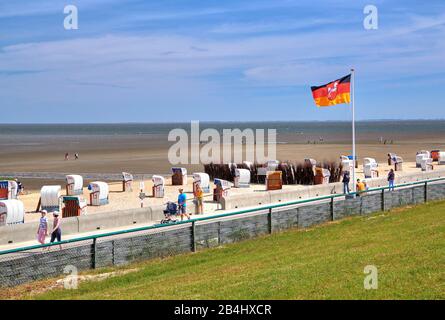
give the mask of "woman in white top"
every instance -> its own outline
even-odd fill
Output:
[[[37,233],[38,242],[42,244],[46,243],[45,242],[45,237],[48,236],[48,221],[46,216],[47,212],[46,210],[42,210],[38,228]]]

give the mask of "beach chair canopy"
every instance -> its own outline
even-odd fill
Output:
[[[353,160],[346,159],[342,159],[341,164],[343,169],[341,170],[346,171],[351,171],[353,166]]]
[[[424,154],[428,157],[430,157],[430,152],[427,150],[421,150],[416,153],[418,154]]]
[[[157,175],[153,175],[152,178],[153,185],[156,186],[165,185],[165,178],[162,176]]]
[[[99,192],[99,199],[104,199],[108,198],[109,191],[109,187],[107,183],[106,182],[98,181],[94,181],[96,182],[91,182],[88,187],[88,188],[92,193],[97,192]]]
[[[8,199],[9,197],[9,181],[7,180],[3,180],[5,181],[0,181],[0,199]]]
[[[57,206],[59,205],[59,201],[61,190],[61,186],[59,185],[52,185],[48,186],[43,186],[41,189],[40,193],[41,201],[41,205],[42,207],[51,206]]]
[[[221,187],[224,190],[230,189],[232,187],[232,183],[226,180],[215,178],[214,180],[214,184],[217,186]]]
[[[364,165],[369,164],[377,164],[376,160],[373,158],[371,158],[367,157],[369,158],[365,158],[364,157],[363,162]]]
[[[18,185],[16,181],[14,180],[2,180],[4,181],[0,181],[0,199],[16,199],[17,197],[18,189]]]
[[[330,177],[331,175],[330,171],[329,170],[325,168],[322,168],[318,167],[320,168],[315,168],[316,175],[319,175],[323,177]]]
[[[439,152],[438,155],[438,160],[439,164],[445,164],[445,152]]]
[[[438,161],[438,157],[439,157],[440,150],[439,150],[435,149],[437,150],[432,150],[430,153],[431,157],[434,161]]]
[[[6,213],[6,217],[5,221],[6,225],[13,224],[23,223],[24,221],[24,216],[25,212],[23,202],[19,200],[14,199],[11,199],[7,200],[0,200],[0,215],[5,215]]]
[[[250,170],[244,169],[237,169],[239,168],[235,169],[235,177],[238,177],[240,183],[250,183],[250,179],[251,175]]]
[[[186,168],[178,167],[172,167],[171,169],[173,174],[178,173],[178,172],[183,175],[187,175],[187,170]]]
[[[419,165],[421,164],[423,160],[429,158],[429,155],[425,153],[418,153],[416,156],[416,164]]]
[[[207,187],[208,187],[210,183],[210,179],[208,174],[199,172],[197,173],[193,173],[193,178],[195,183],[196,182],[200,184],[202,188]]]
[[[87,205],[86,201],[83,197],[79,196],[63,196],[62,199],[63,203],[67,202],[68,201],[76,201],[77,203],[81,208]]]
[[[129,173],[125,172],[122,172],[123,181],[127,182],[128,181],[133,181],[133,175]]]
[[[66,179],[67,184],[73,184],[74,186],[74,190],[80,189],[83,188],[83,177],[79,175],[68,175],[67,174]]]

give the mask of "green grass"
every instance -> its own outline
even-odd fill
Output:
[[[126,268],[139,268],[139,271],[97,282],[83,282],[77,290],[53,290],[30,298],[49,299],[445,299],[445,202],[437,202],[369,216],[351,218],[305,230],[291,230],[213,249],[135,264]],[[365,265],[375,265],[378,269],[378,290],[365,290],[363,285]]]

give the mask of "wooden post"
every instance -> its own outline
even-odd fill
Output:
[[[40,211],[41,201],[41,197],[39,197],[39,199],[36,210],[35,211],[35,212],[39,212]]]
[[[427,202],[428,200],[427,184],[427,180],[424,185],[424,202]]]
[[[331,217],[331,221],[334,221],[334,197],[331,197],[330,206]]]

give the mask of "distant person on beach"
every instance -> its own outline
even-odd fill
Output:
[[[195,212],[198,214],[202,214],[203,212],[203,192],[200,186],[198,184],[196,187],[195,197],[194,202],[195,202],[196,210]]]
[[[189,220],[190,218],[191,217],[187,214],[186,209],[186,203],[187,197],[182,188],[179,189],[178,204],[178,210],[181,217],[181,222],[183,219],[184,214]]]
[[[69,154],[67,153],[65,153],[65,160],[69,160]]]
[[[17,184],[17,195],[19,195],[23,193],[24,192],[24,188],[22,183],[17,179],[15,179],[15,181]]]
[[[79,159],[79,155],[80,154],[76,153],[73,155],[75,156],[75,160]]]
[[[41,216],[39,221],[39,225],[37,231],[37,237],[38,241],[40,244],[44,244],[46,236],[48,236],[48,220],[46,216],[47,212],[46,210],[42,210],[41,212]]]
[[[53,230],[52,228],[50,243],[53,243],[57,238],[57,242],[60,242],[61,240],[62,233],[61,228],[61,218],[59,217],[59,213],[58,211],[54,211],[53,214],[54,219],[53,222]],[[59,248],[62,249],[62,247],[63,246],[59,245]]]
[[[393,169],[390,169],[389,174],[388,172],[388,177],[387,179],[389,183],[389,191],[394,191],[394,186],[395,174]]]
[[[345,194],[349,194],[350,192],[349,186],[350,180],[350,175],[349,171],[345,171],[343,175],[343,193]]]

